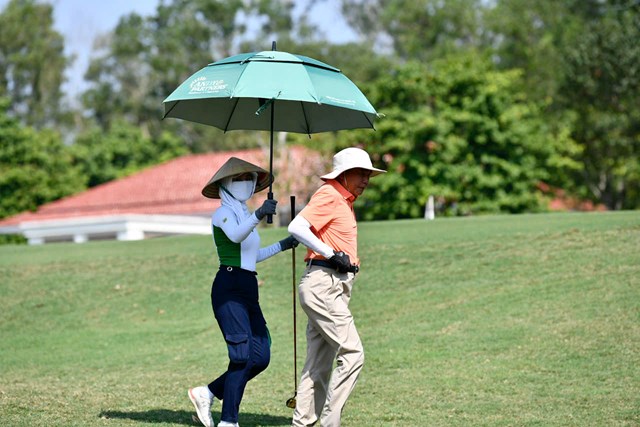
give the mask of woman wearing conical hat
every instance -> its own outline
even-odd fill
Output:
[[[290,236],[270,246],[260,248],[260,239],[256,227],[266,215],[276,213],[276,201],[267,199],[255,212],[250,213],[245,202],[254,194],[266,188],[272,181],[272,176],[262,168],[237,158],[232,157],[218,170],[203,189],[202,193],[205,197],[221,199],[221,205],[212,215],[212,232],[220,263],[220,267],[213,282],[211,296],[213,311],[227,345],[229,361],[226,372],[208,385],[189,389],[188,394],[195,407],[200,421],[207,427],[215,426],[210,413],[214,397],[222,401],[221,421],[217,427],[238,426],[239,407],[247,382],[266,369],[270,360],[270,336],[258,300],[258,286],[256,276],[256,264],[278,253],[296,246],[298,242]]]

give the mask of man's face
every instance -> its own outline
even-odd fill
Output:
[[[339,182],[352,194],[357,197],[361,195],[364,191],[368,185],[371,171],[365,169],[359,168],[355,168],[345,171],[339,178]]]

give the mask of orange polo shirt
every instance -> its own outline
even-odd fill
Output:
[[[359,259],[357,255],[357,225],[353,205],[356,198],[339,183],[335,180],[327,180],[314,194],[307,205],[300,213],[311,225],[311,231],[323,242],[337,251],[343,251],[348,255],[352,264],[359,265]],[[325,259],[320,255],[308,248],[305,260],[314,259]]]

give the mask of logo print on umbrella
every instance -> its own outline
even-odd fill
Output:
[[[328,99],[332,101],[337,104],[341,104],[347,106],[354,106],[356,105],[356,101],[351,99],[344,99],[336,98],[332,96],[326,96],[326,99]]]
[[[228,85],[222,80],[207,80],[207,77],[202,76],[193,80],[190,84],[190,89],[189,94],[193,94],[198,93],[202,94],[209,93],[216,93],[226,89]]]

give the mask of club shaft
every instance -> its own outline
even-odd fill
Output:
[[[293,312],[293,338],[294,360],[294,397],[297,392],[297,327],[296,322],[297,318],[296,313],[296,261],[295,246],[292,250],[292,290]],[[295,218],[296,213],[295,200],[295,195],[290,195],[291,209],[291,221]]]

